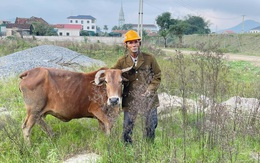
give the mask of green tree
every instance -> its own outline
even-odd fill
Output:
[[[156,21],[156,22],[160,29],[159,30],[159,34],[162,38],[163,36],[164,42],[164,47],[167,47],[167,37],[169,33],[170,26],[175,24],[178,22],[174,19],[171,19],[171,13],[167,12],[162,13],[161,15],[157,16]]]
[[[186,29],[185,34],[209,34],[211,32],[209,28],[210,23],[209,21],[205,21],[202,17],[189,15],[185,18],[185,20],[189,25],[190,26]]]
[[[32,34],[38,36],[52,36],[57,35],[57,33],[54,29],[54,28],[49,25],[46,24],[41,22],[36,22],[32,23],[33,28],[32,30]]]
[[[111,29],[114,30],[119,30],[119,27],[117,26],[115,26]]]
[[[160,28],[160,30],[168,30],[171,24],[171,14],[170,12],[167,12],[163,13],[161,15],[157,16],[156,21],[157,24]]]
[[[91,31],[81,30],[80,32],[80,36],[95,36],[95,32]]]
[[[107,33],[108,30],[108,26],[106,25],[104,25],[103,30]]]
[[[159,30],[159,34],[162,38],[163,36],[164,42],[164,46],[166,49],[167,45],[167,40],[168,30]]]
[[[128,30],[133,29],[133,25],[131,24],[124,24],[121,28],[121,30]]]
[[[190,25],[185,21],[181,20],[178,20],[178,23],[174,25],[171,25],[169,30],[169,34],[170,33],[177,36],[179,40],[179,44],[178,47],[182,47],[182,41],[183,35],[184,35],[186,30],[188,29]]]
[[[108,36],[113,37],[121,37],[123,35],[121,33],[115,32],[110,32],[108,35]]]
[[[159,34],[164,40],[164,47],[167,47],[167,37],[172,36],[170,35],[175,35],[178,37],[179,41],[179,47],[183,46],[182,45],[182,39],[184,34],[206,34],[210,33],[209,25],[210,23],[209,21],[205,21],[202,17],[188,15],[184,20],[180,20],[171,18],[171,13],[169,12],[165,12],[156,17],[156,22],[160,29],[159,30]]]

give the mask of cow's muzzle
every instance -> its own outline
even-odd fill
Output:
[[[120,103],[120,98],[118,97],[112,97],[108,99],[108,104],[111,105],[119,105]]]

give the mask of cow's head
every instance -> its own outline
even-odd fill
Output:
[[[97,85],[106,84],[107,98],[108,96],[107,104],[110,105],[119,105],[121,104],[122,90],[122,85],[123,81],[128,81],[122,75],[123,73],[132,69],[132,67],[128,67],[130,68],[122,69],[123,70],[116,69],[112,69],[100,70],[96,73],[95,78],[95,84]]]

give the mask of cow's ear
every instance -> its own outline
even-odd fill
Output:
[[[96,84],[94,80],[92,81],[90,81],[90,83],[96,86],[100,86],[104,84],[103,83],[97,84]]]
[[[105,70],[100,70],[96,73],[94,81],[95,83],[95,85],[99,85],[103,83],[105,80],[105,78],[104,77],[100,77],[105,73]]]
[[[91,83],[97,86],[100,86],[104,84],[105,82],[105,78],[104,77],[100,77],[99,80],[97,80],[91,81]]]

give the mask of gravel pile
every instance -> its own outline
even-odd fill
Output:
[[[14,53],[0,58],[0,79],[4,79],[16,76],[22,72],[36,67],[48,67],[64,69],[74,71],[80,71],[81,66],[82,67],[97,66],[101,67],[102,66],[106,66],[104,62],[94,59],[90,58],[79,53],[73,51],[66,48],[61,47],[52,45],[42,45],[33,48]]]

